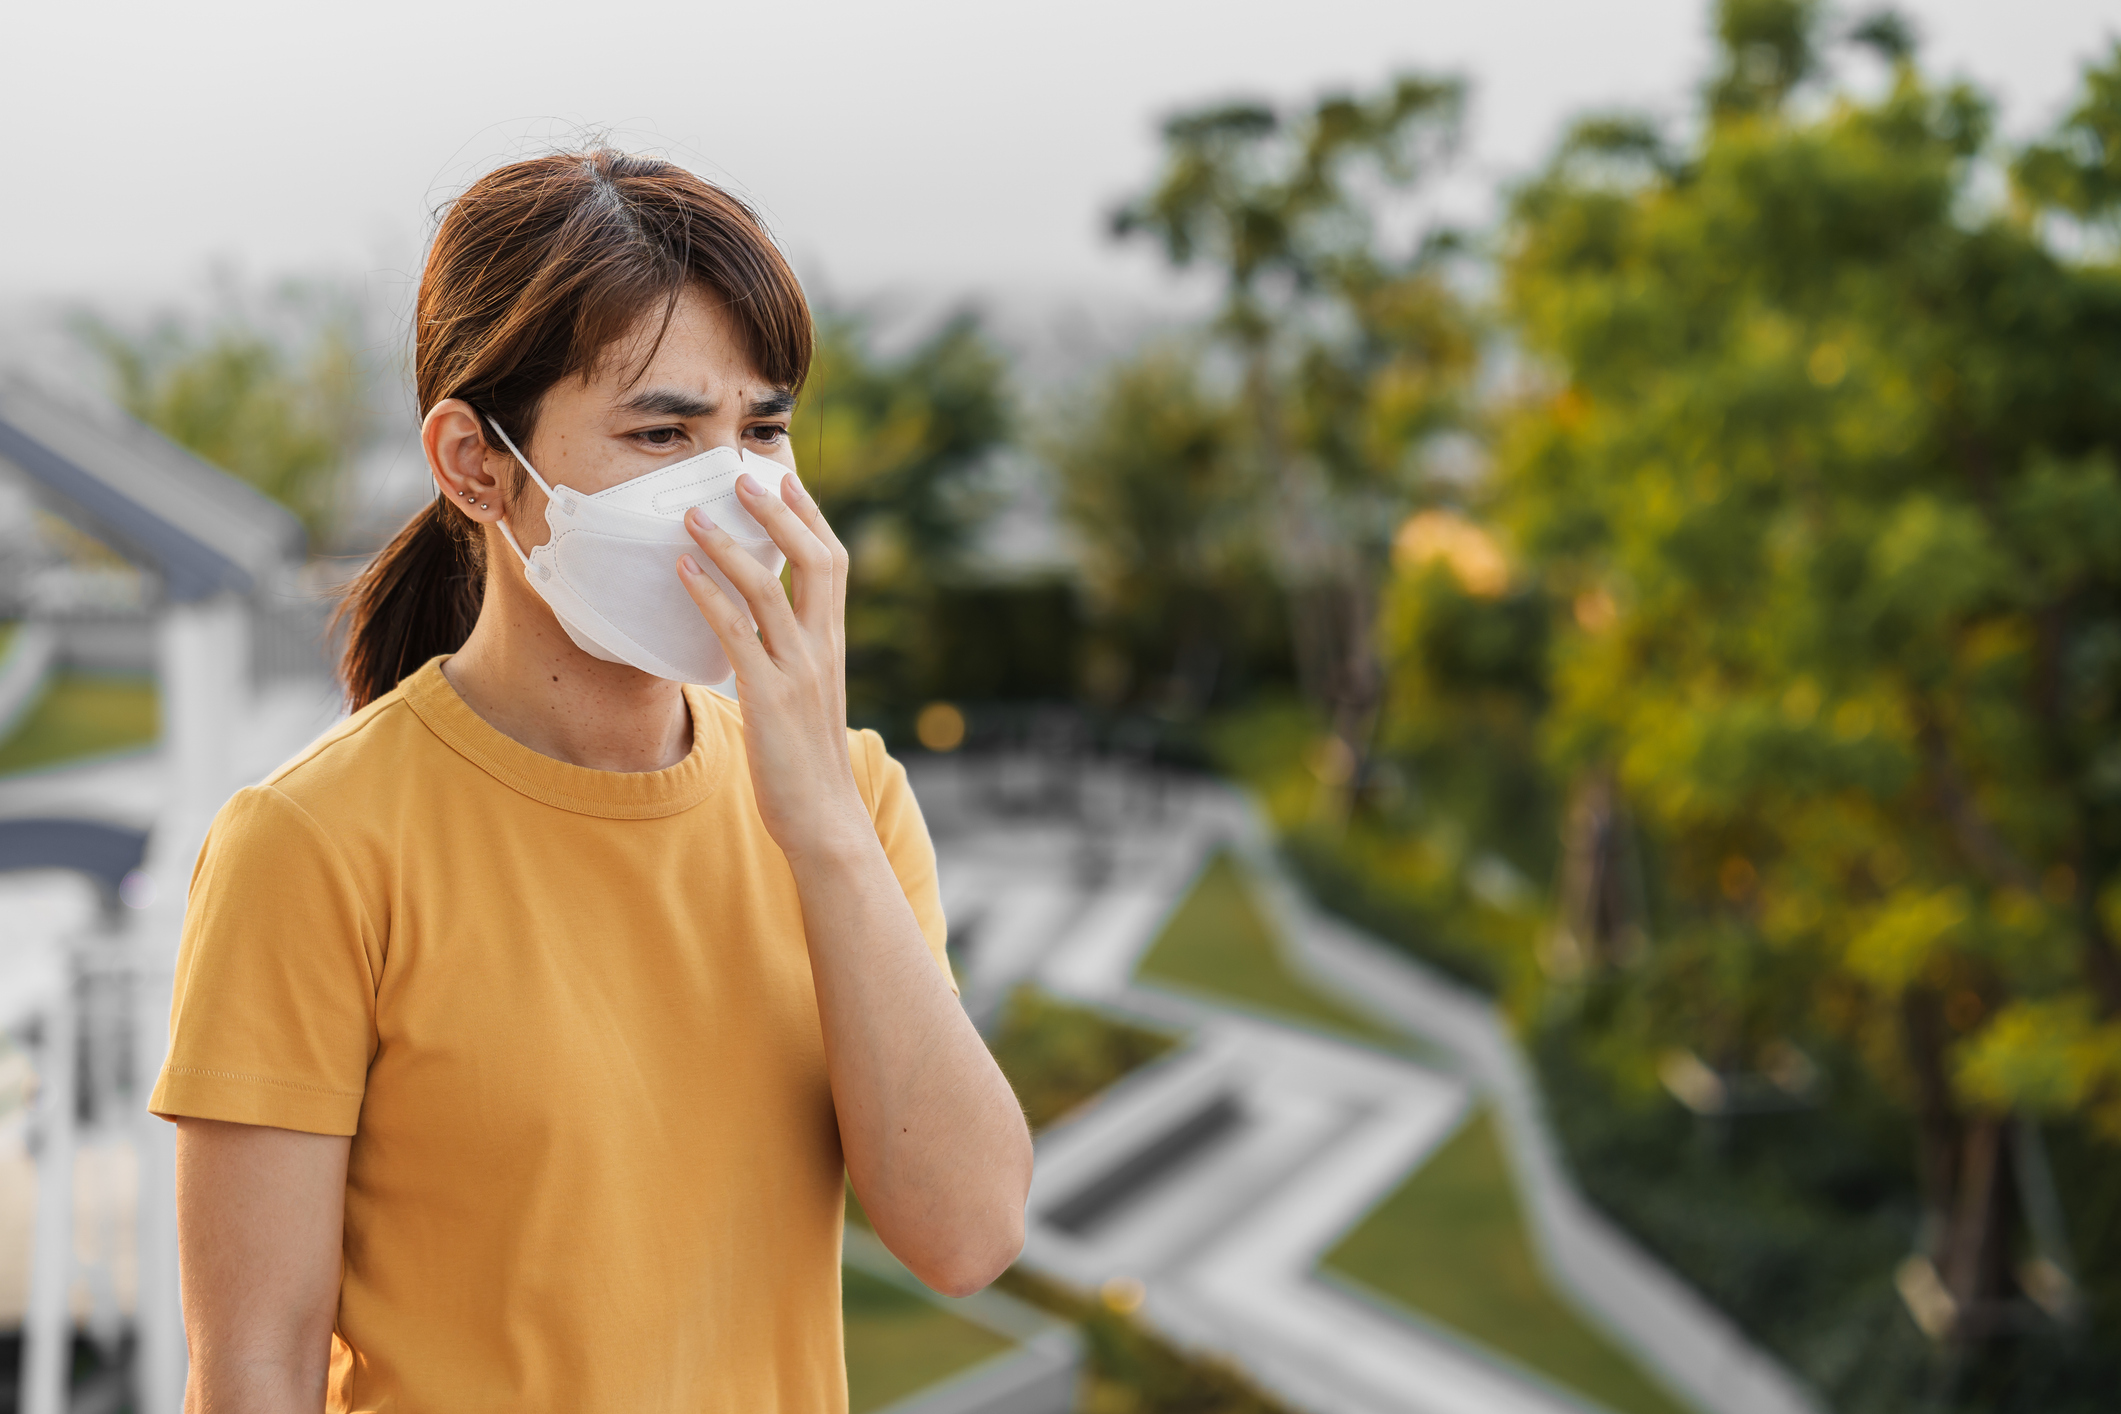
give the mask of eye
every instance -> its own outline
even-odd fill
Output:
[[[785,424],[761,424],[747,429],[748,434],[768,446],[777,445],[786,440],[788,430]]]
[[[665,448],[673,446],[686,435],[682,427],[668,426],[647,429],[631,434],[634,439],[651,448]]]

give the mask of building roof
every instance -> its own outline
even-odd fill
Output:
[[[190,602],[226,592],[246,593],[272,580],[279,569],[301,559],[306,538],[298,518],[262,493],[111,407],[65,399],[20,377],[0,377],[0,463],[11,465],[42,490],[41,501],[79,529],[158,574],[169,599]]]

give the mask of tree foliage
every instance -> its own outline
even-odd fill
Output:
[[[878,353],[866,322],[851,314],[826,312],[819,319],[817,354],[790,434],[808,484],[842,536],[890,540],[878,552],[944,559],[962,550],[977,509],[978,477],[988,457],[1012,432],[1006,362],[973,314],[960,312],[896,356]]]
[[[2055,209],[2084,221],[2104,223],[2111,228],[2121,221],[2121,44],[2117,44],[2102,63],[2085,66],[2082,97],[2048,140],[2030,145],[2015,161],[2012,173],[2022,197],[2035,209]]]
[[[76,329],[103,360],[121,407],[200,457],[248,482],[300,516],[314,543],[328,542],[342,509],[344,474],[371,427],[370,384],[357,313],[346,299],[329,290],[292,283],[257,301],[224,289],[219,313],[206,321],[167,315],[143,331],[131,331],[89,314],[77,318]]]
[[[957,314],[897,355],[878,352],[866,322],[853,315],[828,313],[820,317],[818,352],[789,433],[804,477],[854,559],[848,611],[849,692],[856,717],[880,719],[919,704],[945,644],[936,629],[941,597],[986,505],[985,470],[1013,428],[1006,363],[973,314]]]
[[[1175,266],[1210,266],[1222,276],[1223,296],[1215,333],[1240,364],[1241,442],[1232,446],[1226,477],[1256,476],[1258,492],[1246,491],[1292,612],[1291,636],[1302,685],[1350,750],[1365,752],[1384,685],[1373,642],[1376,588],[1393,529],[1422,492],[1423,452],[1429,436],[1459,424],[1476,352],[1472,320],[1447,271],[1456,243],[1438,234],[1408,240],[1381,229],[1379,209],[1432,175],[1456,144],[1463,94],[1458,82],[1406,75],[1372,95],[1335,94],[1292,114],[1261,104],[1224,105],[1179,115],[1166,123],[1164,169],[1149,191],[1116,213],[1114,231],[1155,240]]]
[[[1683,1047],[1719,1071],[1767,1073],[1790,1041],[1826,1036],[1850,1046],[1917,1117],[1926,1208],[1921,1250],[1949,1298],[1944,1326],[1965,1341],[2002,1331],[2026,1296],[2060,1305],[2027,1274],[2048,1235],[2024,1229],[2011,1163],[2015,1115],[2083,1121],[2121,1140],[2121,854],[2121,403],[2121,267],[2062,258],[2031,224],[1980,204],[1977,165],[1989,142],[1989,108],[1968,88],[1932,84],[1905,58],[1884,98],[1793,107],[1791,90],[1821,69],[1814,8],[1791,0],[1726,0],[1719,13],[1725,55],[1698,143],[1675,159],[1638,123],[1585,126],[1514,200],[1502,260],[1507,318],[1537,370],[1500,437],[1493,509],[1555,606],[1546,758],[1567,780],[1613,782],[1658,864],[1639,924],[1652,945],[1608,985],[1647,1054]],[[2112,71],[2092,70],[2087,98],[2057,136],[2020,159],[2020,182],[2081,214],[2098,188]]]
[[[1629,1211],[1673,1260],[1722,1265],[1701,1277],[1850,1408],[2093,1408],[2115,1372],[2097,1339],[2118,1317],[2110,1205],[2087,1204],[2082,1157],[2050,1183],[2046,1158],[2121,1139],[2121,401],[2121,273],[2111,224],[2121,212],[2121,48],[2086,72],[2082,98],[2052,134],[2015,152],[1999,147],[1981,94],[1925,76],[1908,22],[1884,11],[1844,24],[1811,0],[1722,0],[1698,125],[1680,133],[1626,113],[1580,122],[1513,198],[1497,244],[1500,398],[1469,409],[1475,330],[1434,242],[1393,252],[1375,236],[1398,185],[1448,146],[1456,91],[1417,83],[1291,116],[1255,104],[1210,108],[1170,123],[1163,179],[1118,224],[1224,276],[1215,354],[1237,365],[1230,450],[1194,455],[1180,436],[1155,452],[1173,482],[1109,502],[1159,537],[1092,531],[1115,560],[1161,553],[1176,567],[1224,503],[1192,496],[1197,466],[1225,459],[1224,485],[1257,485],[1271,559],[1291,607],[1311,712],[1268,707],[1223,718],[1217,748],[1263,795],[1293,859],[1330,902],[1470,980],[1497,986],[1582,1072],[1681,1097],[1710,1138],[1773,1112],[1778,1133],[1824,1137],[1837,1154],[1778,1158],[1749,1143],[1662,1165]],[[1675,1105],[1644,1126],[1613,1113],[1571,1121],[1609,1154],[1649,1152],[1694,1121]],[[1141,430],[1204,386],[1180,368],[1129,370]],[[1486,473],[1447,482],[1429,473],[1440,430],[1488,432]],[[1891,66],[1886,90],[1866,99],[1835,87],[1839,44],[1861,45]],[[1767,1311],[1782,1263],[1798,1263],[1815,1311],[1784,1321]],[[1751,1174],[1712,1203],[1678,1202],[1681,1187],[1710,1182],[1733,1151]],[[1842,1251],[1794,1254],[1768,1233],[1833,1243]],[[1312,801],[1337,782],[1347,811],[1324,821]]]
[[[1271,654],[1280,610],[1263,559],[1256,508],[1260,487],[1243,452],[1246,431],[1235,403],[1210,388],[1193,346],[1151,348],[1108,369],[1095,391],[1065,415],[1048,438],[1047,459],[1057,479],[1060,511],[1080,545],[1084,586],[1100,636],[1100,655],[1091,663],[1091,694],[1109,703],[1137,701],[1183,716],[1195,715],[1245,679],[1248,663]]]

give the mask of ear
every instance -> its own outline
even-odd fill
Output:
[[[423,450],[432,475],[445,501],[475,522],[486,525],[498,523],[506,513],[500,471],[507,458],[506,452],[495,453],[489,448],[480,416],[465,400],[451,398],[437,403],[424,418],[421,434]]]

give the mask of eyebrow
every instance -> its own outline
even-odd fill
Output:
[[[619,411],[640,415],[688,418],[713,416],[720,405],[712,400],[676,389],[656,388],[640,391],[620,405]],[[758,417],[776,416],[788,412],[795,404],[795,395],[787,389],[775,389],[750,402],[747,415]]]

